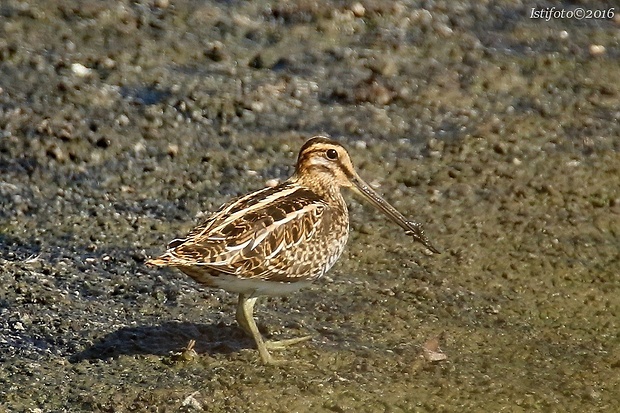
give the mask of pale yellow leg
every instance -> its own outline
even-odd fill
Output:
[[[265,364],[274,364],[278,362],[271,357],[268,349],[282,349],[295,344],[309,340],[312,336],[308,336],[278,341],[265,341],[257,328],[253,315],[253,310],[257,297],[249,297],[244,294],[240,294],[236,314],[237,321],[241,328],[255,340],[258,350],[262,360]]]
[[[262,361],[266,364],[272,364],[274,360],[269,353],[262,337],[257,327],[253,317],[253,308],[257,299],[256,297],[248,298],[245,294],[240,294],[239,296],[236,314],[237,321],[244,331],[254,338]]]

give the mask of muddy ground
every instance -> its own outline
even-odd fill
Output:
[[[6,0],[0,6],[0,412],[98,411],[322,412],[617,411],[620,395],[620,18],[530,20],[531,6],[515,1],[299,1],[101,1]],[[277,354],[291,362],[282,366],[262,366],[252,343],[234,324],[235,296],[203,288],[176,271],[146,268],[143,262],[227,199],[288,176],[303,140],[317,133],[328,134],[347,145],[360,173],[402,212],[425,225],[427,235],[443,252],[432,256],[365,203],[349,195],[352,232],[346,252],[329,274],[309,289],[286,298],[262,299],[256,310],[266,337],[314,336],[310,342]],[[564,9],[609,10],[598,2],[548,2]],[[180,353],[190,340],[196,340],[195,352]]]

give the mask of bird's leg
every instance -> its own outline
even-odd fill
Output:
[[[266,364],[273,364],[277,363],[271,356],[267,349],[282,349],[295,344],[309,340],[312,336],[308,336],[278,341],[265,341],[259,331],[255,322],[253,315],[253,310],[257,297],[249,297],[244,294],[240,294],[236,314],[237,322],[245,332],[254,338],[262,360]]]
[[[236,318],[237,322],[242,329],[249,335],[255,337],[245,315],[245,311],[244,306],[247,306],[249,313],[249,318],[252,319],[253,317],[253,307],[257,298],[249,298],[244,294],[239,294],[237,307],[236,312]]]
[[[237,321],[244,331],[253,337],[256,343],[262,361],[266,364],[273,364],[274,360],[269,353],[266,346],[263,338],[258,329],[253,316],[253,310],[257,297],[249,297],[244,294],[240,294],[239,296],[236,314]]]

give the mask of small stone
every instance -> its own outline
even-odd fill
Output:
[[[363,17],[365,14],[365,8],[361,3],[357,2],[353,4],[350,9],[356,18],[357,17]]]
[[[179,148],[178,145],[174,144],[170,144],[167,148],[167,155],[171,157],[175,157],[178,153],[179,152]]]
[[[596,45],[594,44],[589,46],[589,52],[591,56],[600,56],[605,54],[606,53],[606,49],[605,46],[601,45]]]
[[[279,184],[279,180],[277,179],[271,179],[267,181],[266,182],[266,186],[273,188]]]
[[[225,60],[228,57],[224,51],[224,44],[218,41],[217,41],[210,44],[204,52],[204,55],[213,61],[218,62]]]
[[[124,114],[121,114],[116,120],[119,126],[125,126],[129,125],[130,121],[129,117]]]
[[[107,69],[112,69],[116,67],[116,61],[113,59],[109,57],[105,57],[101,62],[102,67],[106,68]]]
[[[71,68],[72,72],[78,76],[83,77],[90,75],[92,73],[92,69],[90,69],[83,65],[79,63],[72,63]]]

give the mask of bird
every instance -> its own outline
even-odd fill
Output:
[[[421,224],[408,220],[365,182],[358,174],[345,147],[336,141],[324,136],[315,136],[304,143],[299,152],[294,173],[289,179],[273,187],[267,187],[234,199],[223,205],[182,238],[172,240],[163,254],[146,262],[147,266],[164,267],[175,267],[202,285],[238,294],[236,319],[240,327],[253,338],[263,364],[276,364],[282,361],[273,357],[269,350],[280,349],[308,340],[312,336],[307,336],[277,341],[267,341],[261,335],[254,319],[254,307],[258,297],[287,295],[307,286],[323,276],[333,266],[344,250],[349,235],[349,217],[346,203],[340,188],[352,188],[402,228],[405,233],[434,253],[440,253],[426,237]]]

